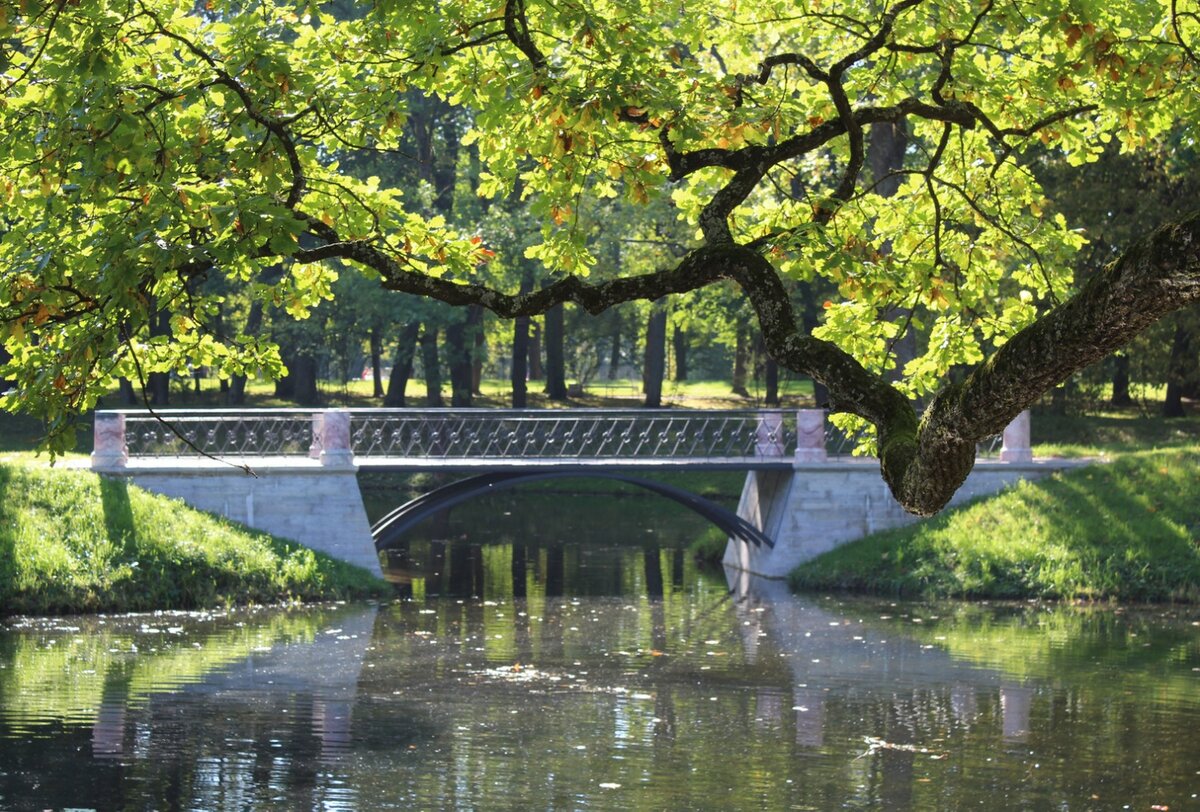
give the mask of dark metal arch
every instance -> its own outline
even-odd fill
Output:
[[[463,479],[428,492],[395,509],[371,527],[376,549],[385,549],[397,543],[413,527],[435,513],[486,493],[511,488],[517,485],[540,480],[574,477],[603,478],[629,483],[676,501],[707,519],[732,537],[756,546],[774,547],[774,542],[760,530],[731,511],[697,495],[671,485],[614,471],[560,470],[556,471],[496,471]]]

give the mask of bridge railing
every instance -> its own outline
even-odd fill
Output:
[[[356,457],[382,458],[473,459],[735,459],[768,456],[787,456],[795,450],[796,412],[775,411],[619,410],[513,410],[472,409],[466,410],[351,410],[351,447]]]
[[[145,459],[215,457],[312,457],[327,465],[351,465],[356,459],[485,460],[738,460],[787,457],[801,463],[822,462],[830,456],[848,455],[854,445],[831,429],[822,410],[610,410],[378,409],[214,409],[210,410],[163,410],[154,414],[139,410],[96,411],[94,468],[120,468],[131,458]],[[1024,412],[1005,431],[1000,461],[1021,462],[1030,460],[1028,412]]]

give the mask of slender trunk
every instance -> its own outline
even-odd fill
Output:
[[[147,377],[148,396],[151,404],[160,407],[169,405],[170,383],[169,373],[157,372],[152,372]],[[170,314],[165,310],[155,312],[151,319],[149,332],[151,337],[170,336]]]
[[[385,393],[382,381],[382,338],[378,328],[372,328],[369,333],[369,339],[371,356],[373,383],[373,398],[383,398]]]
[[[621,322],[619,318],[614,318],[613,329],[612,327],[609,366],[607,376],[608,380],[616,380],[618,376],[621,356]]]
[[[1166,397],[1162,409],[1163,416],[1169,418],[1185,416],[1182,400],[1183,391],[1190,365],[1189,358],[1192,354],[1192,333],[1182,322],[1177,322],[1173,338],[1168,364]]]
[[[564,332],[564,309],[561,303],[547,310],[545,315],[546,395],[551,401],[562,401],[567,399],[567,393],[565,379]]]
[[[529,369],[530,339],[530,317],[525,316],[514,319],[513,336],[511,354],[512,408],[526,408],[528,404],[527,393],[527,377]],[[528,293],[532,288],[532,277],[522,276],[520,293]]]
[[[459,311],[454,313],[454,321],[445,329],[445,340],[448,356],[448,362],[451,384],[451,405],[457,407],[471,407],[472,362],[467,339],[468,326],[466,313]]]
[[[765,385],[765,405],[770,406],[779,406],[781,402],[779,394],[779,367],[774,358],[768,356],[765,361],[764,367]]]
[[[688,377],[688,361],[689,339],[687,332],[677,326],[674,328],[672,344],[675,365],[674,380],[678,382],[686,381]]]
[[[1133,406],[1133,402],[1130,393],[1129,356],[1124,354],[1113,355],[1112,394],[1110,400],[1110,405],[1117,408]]]
[[[751,397],[747,387],[747,371],[749,359],[749,344],[746,328],[740,326],[737,328],[731,390],[734,394],[744,397]]]
[[[544,379],[544,371],[542,361],[542,322],[531,320],[531,335],[529,343],[528,364],[528,379],[532,381]]]
[[[658,408],[662,406],[662,387],[665,372],[667,311],[662,299],[652,303],[648,320],[644,355],[643,378],[643,388],[645,395],[644,406],[651,408]]]
[[[399,339],[394,364],[390,375],[384,403],[385,407],[406,407],[406,388],[412,373],[416,345],[420,329],[420,322],[414,321],[404,326]]]
[[[470,323],[473,334],[471,358],[471,391],[473,395],[482,395],[481,386],[484,360],[486,356],[486,349],[484,331],[484,318],[485,314],[483,308],[479,306],[473,306],[470,310],[471,316]]]
[[[245,336],[256,337],[261,329],[264,314],[262,302],[256,299],[251,304],[243,332]],[[248,377],[244,375],[236,375],[232,377],[226,399],[227,406],[241,406],[245,404],[245,391]]]
[[[436,325],[426,324],[420,340],[422,352],[422,359],[425,373],[427,405],[431,407],[442,407],[444,403],[441,392],[441,375],[437,341],[438,329]]]

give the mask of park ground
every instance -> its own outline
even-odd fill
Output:
[[[1153,402],[1119,412],[1066,416],[1037,414],[1033,423],[1035,455],[1098,458],[1104,463],[1063,473],[949,510],[933,519],[848,544],[799,568],[791,577],[794,588],[808,590],[844,590],[892,596],[1143,601],[1200,601],[1200,417],[1167,420],[1156,416]],[[30,418],[0,413],[0,611],[28,613],[141,610],[385,595],[386,587],[368,574],[315,552],[65,465],[50,469],[34,449],[41,426]],[[668,394],[669,405],[691,408],[748,408],[761,403],[729,394],[723,382],[677,384]],[[534,403],[540,406],[635,406],[637,389],[629,384],[629,391],[598,388],[565,404]],[[684,486],[710,496],[734,496],[741,487],[739,474],[690,474]],[[326,396],[338,405],[372,406],[368,382],[354,382]],[[193,408],[222,405],[214,384],[210,381],[197,393],[181,389],[173,406]],[[786,406],[812,405],[804,381],[783,390]],[[250,387],[249,406],[278,406],[268,385]],[[481,405],[503,406],[503,383],[486,384]],[[725,539],[714,533],[696,552],[719,558]],[[90,450],[89,418],[81,421],[77,455]]]

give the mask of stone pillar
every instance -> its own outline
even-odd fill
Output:
[[[1031,462],[1033,457],[1031,447],[1031,418],[1029,410],[1024,410],[1005,429],[1003,435],[1003,444],[999,459],[1003,462]]]
[[[319,460],[321,456],[322,446],[322,437],[324,418],[324,412],[318,411],[313,413],[312,418],[312,440],[308,454],[310,458]]]
[[[815,463],[827,461],[827,454],[825,446],[825,411],[820,409],[800,409],[797,414],[797,443],[795,455],[795,463]]]
[[[125,469],[128,459],[128,453],[125,434],[125,415],[120,413],[96,411],[95,416],[94,439],[94,450],[91,456],[91,466],[93,470],[104,471]]]
[[[785,452],[783,433],[783,415],[781,411],[772,410],[760,412],[755,433],[755,457],[782,457]]]
[[[336,409],[323,412],[320,436],[321,450],[319,456],[322,467],[354,467],[353,454],[351,450],[350,415],[348,410]]]

